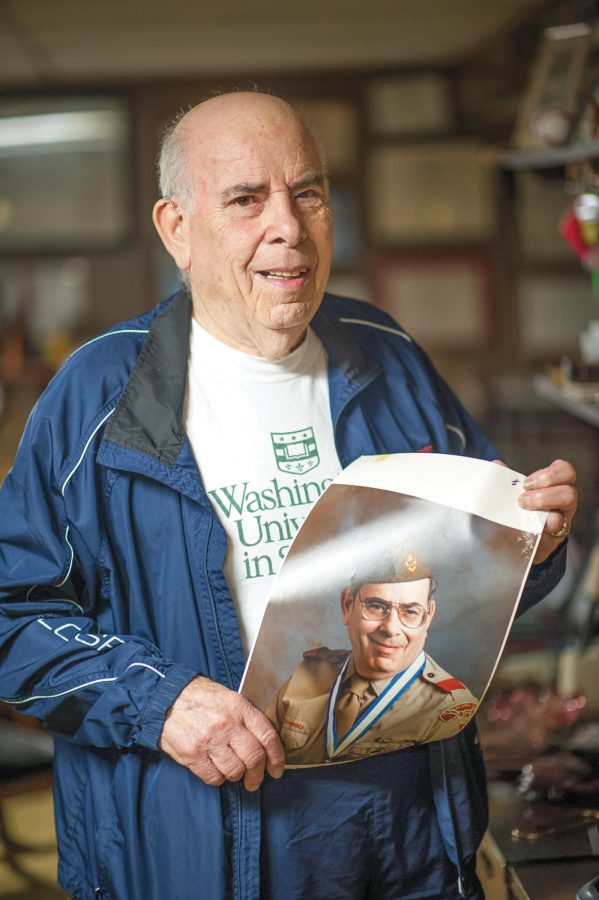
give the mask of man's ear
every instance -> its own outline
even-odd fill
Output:
[[[428,617],[426,621],[427,625],[427,629],[429,627],[435,612],[436,607],[435,600],[431,598],[429,605],[429,613]]]
[[[341,592],[340,599],[343,622],[347,625],[350,613],[354,602],[354,598],[349,587],[345,587]]]
[[[159,235],[167,251],[173,258],[178,268],[182,270],[188,269],[190,265],[189,230],[186,213],[181,209],[175,201],[161,198],[154,205],[152,218]]]

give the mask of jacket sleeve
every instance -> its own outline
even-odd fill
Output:
[[[405,391],[406,404],[414,397],[418,397],[418,406],[414,410],[416,417],[432,412],[428,421],[429,433],[433,442],[428,449],[491,461],[503,458],[489,438],[464,407],[453,391],[437,371],[426,353],[388,314],[373,306],[355,301],[346,309],[347,300],[340,310],[341,315],[356,315],[359,319],[374,323],[386,331],[403,333],[401,339],[377,336],[376,355],[388,379],[391,373],[402,373],[397,389]],[[532,566],[522,596],[519,608],[521,614],[544,598],[559,582],[564,574],[566,561],[565,543],[541,564]],[[365,353],[373,355],[365,335],[372,341],[372,333],[364,329],[361,336]]]
[[[13,467],[0,491],[0,698],[17,710],[38,717],[49,729],[77,743],[103,748],[143,746],[156,749],[167,710],[182,689],[198,673],[162,657],[158,649],[149,642],[125,634],[105,633],[96,620],[99,574],[90,560],[76,558],[73,548],[75,543],[65,507],[64,489],[56,477],[63,441],[56,439],[57,424],[36,409],[30,419]],[[90,516],[96,510],[90,497]]]
[[[446,428],[459,438],[460,444],[457,451],[464,455],[491,461],[503,458],[483,431],[461,404],[451,389],[439,375],[421,349],[417,348],[422,361],[435,388],[437,405],[443,411]],[[549,558],[540,564],[532,566],[523,591],[517,615],[521,615],[546,597],[557,585],[565,573],[567,541],[559,545]]]

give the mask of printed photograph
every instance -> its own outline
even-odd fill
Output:
[[[542,529],[542,517],[522,511],[516,503],[519,474],[491,463],[421,454],[403,454],[399,457],[363,458],[344,471],[324,492],[295,538],[274,585],[240,691],[265,713],[279,731],[289,767],[342,763],[453,736],[471,720],[495,670]]]

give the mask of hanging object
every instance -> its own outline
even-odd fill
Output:
[[[560,231],[585,267],[589,269],[591,273],[593,294],[599,299],[599,195],[586,191],[576,197],[573,203],[566,212],[559,225]]]

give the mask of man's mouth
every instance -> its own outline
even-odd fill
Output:
[[[292,270],[263,270],[258,273],[268,279],[277,280],[281,280],[281,279],[290,281],[296,279],[305,277],[309,270],[306,268],[300,268]]]
[[[381,651],[384,654],[395,652],[395,651],[405,649],[400,645],[391,645],[382,643],[375,640],[371,638],[371,643],[373,643],[377,649]]]

